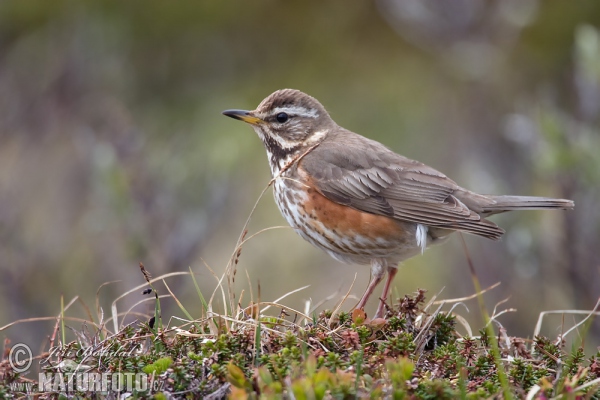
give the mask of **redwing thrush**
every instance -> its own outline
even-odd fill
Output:
[[[397,271],[398,263],[424,251],[426,247],[439,242],[456,230],[498,240],[505,231],[485,218],[491,215],[507,211],[526,209],[573,209],[574,203],[570,200],[535,197],[483,195],[464,189],[435,169],[395,153],[381,144],[345,129],[336,124],[325,109],[315,98],[296,90],[284,89],[275,92],[262,101],[255,111],[227,110],[222,114],[251,124],[265,146],[273,176],[277,178],[274,183],[274,196],[281,213],[300,236],[339,261],[371,265],[371,281],[356,307],[362,309],[387,270],[388,275],[375,317],[382,317],[391,282]]]

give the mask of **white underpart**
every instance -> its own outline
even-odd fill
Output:
[[[425,226],[421,224],[417,224],[416,234],[416,238],[417,244],[421,249],[421,253],[424,253],[424,251],[427,245],[427,234],[428,228]]]
[[[273,115],[283,112],[287,113],[290,115],[317,118],[319,114],[316,109],[312,108],[308,109],[303,107],[295,106],[287,106],[285,107],[278,107],[274,109],[270,112]]]

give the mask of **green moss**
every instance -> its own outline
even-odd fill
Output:
[[[390,357],[407,356],[414,352],[416,347],[413,335],[407,332],[401,332],[396,335],[388,338],[388,340],[381,343],[380,347],[386,356]]]
[[[534,340],[535,347],[540,355],[542,360],[544,360],[548,368],[556,369],[558,365],[558,360],[560,360],[562,356],[561,348],[557,345],[551,342],[548,338],[537,336]]]
[[[580,347],[571,353],[565,362],[565,368],[569,374],[573,374],[577,373],[580,368],[582,368],[585,359],[585,355],[583,350],[584,349]]]
[[[426,400],[450,400],[458,398],[459,394],[457,390],[452,387],[450,383],[446,380],[438,379],[427,381],[421,382],[417,388],[415,394],[418,398]]]
[[[510,369],[509,374],[515,384],[522,388],[523,390],[528,391],[533,386],[539,382],[546,374],[544,369],[535,368],[532,363],[520,358],[515,358]]]

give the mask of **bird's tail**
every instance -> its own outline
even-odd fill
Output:
[[[571,200],[540,197],[524,196],[494,196],[488,195],[487,197],[492,201],[482,206],[483,210],[483,213],[490,215],[508,211],[519,210],[542,209],[559,209],[568,210],[574,208],[574,202]]]

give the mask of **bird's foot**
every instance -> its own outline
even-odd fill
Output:
[[[385,301],[386,300],[380,299],[379,305],[375,314],[373,318],[374,319],[380,318],[384,318],[386,312],[390,310],[390,308]]]

